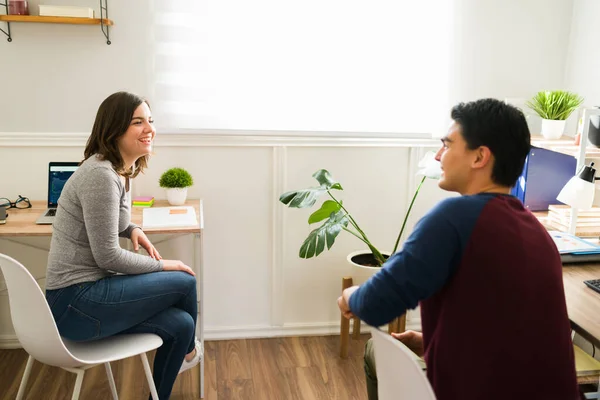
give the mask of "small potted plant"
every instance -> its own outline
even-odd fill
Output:
[[[333,190],[339,191],[343,190],[341,184],[335,180],[327,170],[322,169],[314,173],[313,176],[320,186],[286,192],[280,196],[279,201],[291,208],[303,208],[312,207],[320,195],[327,193],[331,199],[325,201],[318,210],[311,214],[308,220],[309,224],[325,221],[321,226],[311,231],[300,248],[299,256],[305,259],[318,256],[326,249],[330,249],[339,233],[343,230],[356,237],[366,245],[369,250],[362,250],[351,253],[348,257],[349,264],[360,269],[374,272],[380,268],[387,258],[397,250],[409,216],[421,187],[427,178],[438,179],[441,175],[441,169],[434,153],[428,152],[420,162],[418,174],[423,176],[416,190],[406,213],[392,252],[381,251],[375,246],[371,242],[347,209],[333,194]]]
[[[576,94],[566,91],[555,90],[557,91],[543,91],[539,92],[529,101],[526,104],[542,118],[542,124],[541,133],[544,138],[551,139],[558,139],[563,135],[566,123],[566,119],[582,104],[583,98]]]
[[[159,186],[166,189],[167,197],[169,204],[176,206],[182,205],[185,203],[187,196],[187,188],[193,185],[193,179],[189,172],[182,168],[175,167],[169,169],[162,174],[159,180]]]

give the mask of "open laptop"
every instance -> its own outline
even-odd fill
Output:
[[[36,224],[53,224],[59,197],[66,182],[79,166],[79,162],[50,162],[48,172],[48,207],[36,221]]]

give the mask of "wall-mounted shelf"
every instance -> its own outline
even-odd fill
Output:
[[[10,23],[41,23],[60,24],[83,25],[100,25],[103,33],[107,40],[107,44],[110,45],[111,43],[109,35],[109,27],[114,25],[113,20],[108,19],[107,0],[100,0],[100,10],[101,18],[87,18],[65,17],[44,16],[26,15],[8,15],[8,0],[4,3],[0,3],[0,6],[5,6],[6,11],[6,15],[0,15],[0,22],[5,22],[6,24],[7,30],[0,29],[0,32],[4,33],[7,37],[7,42],[12,42],[12,37],[10,27]]]
[[[102,24],[110,26],[114,24],[112,20],[107,19],[91,18],[60,17],[43,16],[21,15],[0,15],[0,21],[9,22],[17,22],[40,23],[72,24],[77,25],[98,25]]]

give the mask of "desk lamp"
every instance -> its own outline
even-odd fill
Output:
[[[579,171],[577,175],[570,179],[556,198],[561,202],[571,206],[571,213],[569,227],[569,233],[574,235],[576,231],[578,209],[588,209],[592,207],[594,195],[595,187],[594,183],[596,179],[595,175],[594,162],[587,166],[585,165],[586,151],[592,118],[600,119],[600,108],[583,108],[582,113],[583,132],[582,132],[578,151],[575,156],[577,160],[577,166],[576,171]]]
[[[596,171],[593,161],[589,166],[584,165],[576,176],[573,176],[565,185],[557,196],[557,200],[574,208],[581,209],[590,209],[592,206],[595,190]]]

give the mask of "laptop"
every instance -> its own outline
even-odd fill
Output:
[[[50,162],[48,172],[48,207],[36,221],[36,224],[52,224],[55,217],[58,204],[58,200],[65,184],[70,177],[76,170],[79,166],[79,162]]]

